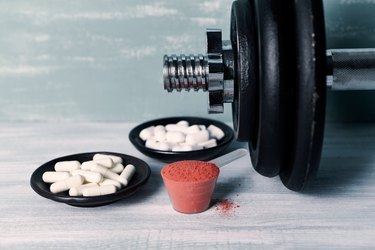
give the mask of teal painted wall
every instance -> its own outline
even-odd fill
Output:
[[[161,72],[163,54],[178,53],[196,53],[205,51],[205,39],[204,32],[206,27],[222,27],[224,38],[229,38],[230,0],[151,1],[121,0],[13,0],[0,2],[0,121],[65,121],[142,121],[160,117],[175,115],[190,115],[207,116],[207,98],[205,93],[188,92],[168,94],[163,89]],[[325,0],[328,47],[375,47],[375,1],[361,0]],[[374,108],[374,93],[329,93],[330,100],[328,104],[329,120],[375,119]],[[231,107],[227,104],[225,114],[210,116],[225,121],[231,121]]]

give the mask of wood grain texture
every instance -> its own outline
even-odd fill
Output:
[[[324,150],[320,171],[317,178],[310,188],[303,194],[295,193],[284,188],[278,178],[268,179],[257,174],[252,168],[249,157],[241,158],[222,169],[214,196],[214,200],[228,198],[239,206],[227,214],[219,213],[216,202],[208,211],[200,214],[188,215],[175,212],[171,206],[159,173],[163,163],[142,155],[131,145],[127,138],[128,131],[136,124],[126,123],[0,123],[0,249],[80,249],[84,248],[99,249],[210,249],[287,248],[302,249],[338,248],[354,249],[375,247],[375,125],[329,125],[326,135]],[[152,170],[152,174],[148,183],[133,196],[107,206],[92,208],[78,208],[55,202],[39,196],[30,187],[29,180],[32,173],[37,167],[51,159],[64,155],[98,150],[114,151],[136,156],[148,162]],[[232,148],[244,145],[236,144]]]

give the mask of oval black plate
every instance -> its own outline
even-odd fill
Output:
[[[234,137],[234,133],[232,129],[227,125],[219,121],[204,118],[196,117],[172,117],[168,118],[165,118],[153,120],[143,123],[137,126],[131,130],[129,134],[129,138],[131,142],[139,151],[148,156],[165,162],[170,162],[182,160],[209,160],[220,154],[224,150],[229,146],[232,141]],[[195,124],[200,125],[204,125],[207,127],[212,124],[222,129],[225,135],[222,139],[217,142],[217,146],[211,148],[186,152],[178,152],[166,151],[151,149],[146,147],[144,141],[140,139],[139,134],[141,130],[150,126],[155,125],[165,125],[178,122],[182,120],[186,120],[191,125]]]
[[[44,197],[58,202],[62,202],[72,206],[89,207],[99,206],[108,204],[131,195],[147,182],[151,172],[150,167],[143,161],[135,157],[123,154],[110,152],[91,152],[87,153],[83,153],[65,156],[54,159],[42,165],[33,172],[30,181],[30,185],[35,192]],[[77,160],[82,163],[82,162],[92,160],[93,156],[98,153],[114,155],[122,158],[124,166],[127,164],[133,164],[136,168],[136,172],[128,185],[115,193],[106,195],[89,197],[69,196],[68,192],[64,192],[55,194],[50,192],[50,184],[45,183],[42,179],[42,176],[45,171],[54,171],[54,166],[56,162],[62,161]]]

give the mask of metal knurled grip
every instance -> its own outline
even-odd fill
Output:
[[[178,92],[184,89],[188,91],[192,89],[197,92],[200,89],[209,93],[208,102],[208,109],[209,113],[224,113],[224,103],[228,103],[233,102],[234,91],[232,70],[226,70],[227,66],[225,61],[229,61],[233,58],[232,53],[232,49],[229,41],[222,41],[222,37],[221,30],[217,29],[208,29],[206,33],[207,35],[207,55],[191,55],[187,56],[182,53],[180,56],[174,55],[169,56],[165,54],[163,61],[164,61],[163,68],[164,87],[168,92],[172,92],[175,88]]]
[[[197,92],[200,89],[209,93],[208,102],[208,109],[209,113],[224,113],[224,103],[232,103],[234,98],[233,61],[233,53],[230,41],[222,41],[221,29],[207,29],[207,55],[202,54],[185,56],[184,54],[171,56],[165,55],[164,60],[163,74],[164,80],[164,88],[169,92],[175,90],[180,91],[184,89],[188,91],[192,89]],[[336,49],[332,50],[327,50],[327,86],[334,90],[375,90],[375,49]]]

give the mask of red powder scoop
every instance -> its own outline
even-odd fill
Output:
[[[172,204],[175,210],[182,213],[199,213],[208,209],[220,170],[219,168],[245,155],[248,152],[242,148],[208,162],[189,160],[175,162],[167,165],[161,170],[161,174]]]

